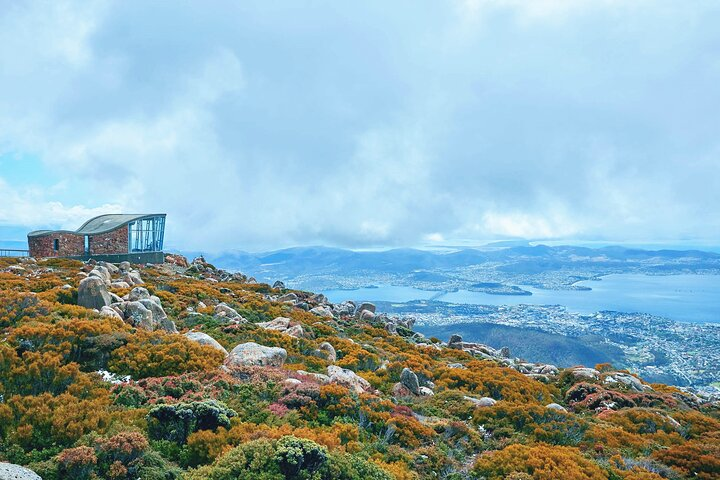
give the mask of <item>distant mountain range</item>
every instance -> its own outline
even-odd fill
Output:
[[[613,273],[673,274],[680,273],[720,273],[720,254],[696,250],[645,250],[615,246],[596,248],[573,246],[519,245],[493,244],[486,247],[436,251],[405,248],[380,251],[359,251],[317,246],[292,248],[274,251],[254,253],[232,251],[207,256],[208,260],[223,268],[241,271],[263,281],[283,280],[297,288],[315,289],[342,288],[355,288],[379,283],[414,286],[422,288],[472,288],[480,282],[496,282],[507,285],[520,284],[537,286],[543,288],[570,288],[577,281]]]

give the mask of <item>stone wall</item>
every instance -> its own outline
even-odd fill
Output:
[[[84,255],[84,240],[83,236],[67,232],[58,232],[46,235],[28,238],[29,252],[30,256],[37,258],[47,257],[70,256]],[[54,240],[58,240],[58,250],[54,249]]]
[[[90,254],[94,255],[101,254],[111,254],[128,253],[129,248],[128,241],[128,226],[126,225],[118,229],[108,232],[89,236],[89,246]]]

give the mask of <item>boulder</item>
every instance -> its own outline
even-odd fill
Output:
[[[318,316],[325,318],[333,318],[333,314],[331,310],[328,308],[324,306],[317,306],[319,307],[311,308],[310,312]]]
[[[284,331],[288,329],[291,319],[284,317],[278,317],[271,321],[257,323],[257,325],[267,330]]]
[[[128,261],[124,261],[120,263],[118,267],[121,272],[126,272],[130,270],[131,266],[131,265]]]
[[[400,382],[412,393],[416,395],[420,395],[420,387],[418,378],[416,374],[410,369],[406,367],[402,371],[400,377]]]
[[[434,395],[434,391],[430,388],[425,386],[421,386],[419,390],[419,394],[422,396],[432,396]]]
[[[225,303],[221,303],[215,306],[214,312],[216,316],[221,317],[225,317],[231,319],[235,319],[242,318],[240,314],[235,310],[226,304]]]
[[[42,480],[42,478],[34,472],[28,468],[13,464],[2,462],[0,462],[0,480]]]
[[[283,333],[284,333],[295,338],[302,338],[306,337],[306,333],[301,325],[298,324],[293,326],[286,329]]]
[[[318,347],[318,351],[325,354],[325,356],[330,363],[335,363],[337,359],[336,351],[332,345],[328,342],[322,342]]]
[[[227,350],[218,342],[213,338],[207,334],[202,332],[190,331],[184,335],[190,340],[200,344],[212,347],[222,352],[227,356],[228,354]]]
[[[112,280],[110,272],[105,266],[97,265],[88,273],[88,277],[95,276],[102,279],[106,286],[110,286]]]
[[[290,292],[285,294],[278,297],[277,300],[279,302],[284,302],[295,303],[299,300],[297,294]]]
[[[104,317],[114,318],[119,320],[123,320],[123,317],[113,308],[109,306],[103,306],[100,310],[100,315]]]
[[[346,301],[339,304],[332,305],[333,312],[339,316],[346,315],[353,315],[356,309],[355,303],[351,301]]]
[[[115,265],[111,263],[103,261],[100,261],[96,264],[107,268],[110,274],[116,274],[119,272],[119,268]]]
[[[142,287],[135,287],[128,293],[128,301],[137,301],[146,299],[150,299],[150,294],[146,288]]]
[[[189,265],[187,258],[181,255],[175,254],[166,254],[165,258],[165,262],[174,265],[185,268],[187,268]]]
[[[373,303],[367,302],[363,302],[357,307],[357,311],[356,311],[359,315],[362,311],[366,310],[369,311],[373,313],[376,313],[376,307]]]
[[[571,374],[577,379],[584,380],[596,380],[600,377],[600,372],[594,368],[580,367],[575,367],[570,370]]]
[[[448,348],[457,349],[463,350],[463,340],[461,336],[457,334],[453,334],[448,341]]]
[[[369,321],[374,319],[376,315],[372,312],[368,310],[361,310],[359,314],[358,313],[358,318],[363,321]]]
[[[284,290],[286,288],[284,282],[278,280],[278,281],[275,282],[272,287],[274,289],[280,289]]]
[[[88,308],[100,310],[104,306],[109,306],[112,302],[112,300],[107,289],[106,285],[102,279],[96,276],[89,276],[80,281],[78,292],[78,305]]]
[[[559,404],[555,403],[551,403],[547,405],[546,404],[546,408],[562,412],[566,412],[567,411],[566,408]]]
[[[509,348],[507,347],[502,347],[499,353],[500,357],[505,358],[509,358],[511,357],[511,353]]]
[[[604,381],[605,384],[616,383],[620,383],[625,385],[631,389],[637,392],[642,392],[648,389],[653,389],[650,387],[642,384],[642,382],[637,378],[629,374],[621,372],[613,372],[606,377]]]
[[[462,397],[468,401],[479,407],[490,407],[494,406],[497,402],[495,399],[488,397],[482,397],[479,399],[473,397],[467,396]]]
[[[229,354],[225,361],[225,365],[229,367],[236,366],[268,366],[281,367],[284,363],[287,357],[287,352],[284,348],[263,346],[253,342],[248,342],[236,346]]]
[[[114,288],[121,288],[123,289],[128,288],[131,286],[129,284],[123,281],[115,281],[111,283],[111,287]]]
[[[148,309],[141,303],[137,301],[132,301],[123,303],[124,320],[132,326],[150,331],[154,329],[153,315],[152,311]]]
[[[327,371],[330,382],[335,383],[339,385],[344,386],[357,393],[362,393],[371,390],[371,386],[368,381],[361,377],[351,370],[342,368],[338,366],[332,365],[327,367]]]

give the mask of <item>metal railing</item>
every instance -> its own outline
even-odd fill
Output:
[[[15,249],[10,249],[0,248],[0,257],[29,257],[29,250]]]

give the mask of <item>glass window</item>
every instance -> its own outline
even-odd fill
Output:
[[[128,244],[130,252],[142,252],[161,251],[163,247],[164,227],[164,217],[150,217],[131,222],[128,226],[128,232],[129,238]]]

